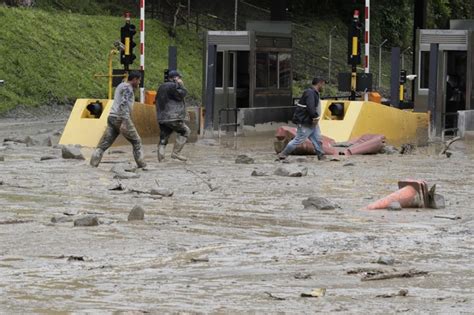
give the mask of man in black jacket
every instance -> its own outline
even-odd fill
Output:
[[[185,161],[188,159],[180,154],[191,132],[189,127],[184,122],[187,116],[184,99],[187,93],[180,75],[178,71],[174,70],[170,70],[168,78],[169,76],[168,82],[163,83],[157,91],[156,102],[157,117],[160,129],[160,141],[158,147],[158,161],[160,162],[164,160],[165,154],[165,149],[169,138],[173,131],[179,135],[176,138],[171,158],[177,159],[181,161]]]
[[[312,86],[304,91],[302,96],[297,104],[293,117],[293,121],[297,126],[297,132],[295,138],[290,141],[282,152],[278,156],[279,160],[284,160],[295,150],[298,145],[304,143],[308,137],[314,146],[316,154],[319,160],[324,159],[324,152],[322,146],[322,138],[320,129],[318,124],[321,114],[321,109],[320,94],[326,81],[321,78],[314,78],[312,81]]]

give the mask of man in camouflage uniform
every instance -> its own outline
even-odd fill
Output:
[[[114,96],[114,101],[108,117],[107,128],[91,158],[90,165],[94,167],[98,166],[104,153],[113,143],[120,133],[132,144],[134,158],[139,168],[145,168],[144,155],[142,150],[141,139],[136,130],[131,118],[131,114],[135,99],[134,94],[134,88],[138,88],[140,84],[141,78],[140,72],[134,71],[130,71],[127,82],[123,82],[117,86]]]
[[[169,138],[174,131],[179,135],[176,138],[172,153],[171,158],[186,162],[186,157],[180,154],[191,132],[189,127],[184,122],[187,116],[184,99],[187,93],[180,75],[178,71],[174,70],[170,70],[168,77],[168,81],[162,84],[157,91],[156,103],[157,117],[160,129],[160,141],[158,147],[158,161],[160,162],[164,160],[165,156],[165,149]]]

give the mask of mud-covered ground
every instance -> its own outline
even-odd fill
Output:
[[[83,149],[86,161],[61,159],[61,150],[46,146],[27,146],[23,143],[7,142],[0,145],[0,222],[0,313],[120,312],[275,313],[426,313],[455,314],[472,313],[474,308],[474,220],[472,195],[474,180],[472,143],[457,143],[452,158],[438,157],[439,147],[424,148],[407,155],[358,156],[337,162],[292,158],[291,166],[302,165],[309,169],[306,177],[284,177],[273,175],[275,168],[286,165],[274,162],[271,136],[227,138],[220,143],[207,140],[185,146],[184,152],[189,158],[187,164],[173,161],[157,164],[154,145],[144,146],[149,170],[136,172],[140,178],[119,180],[124,190],[109,190],[119,183],[110,170],[114,166],[133,162],[130,146],[114,147],[97,170],[88,166],[89,150]],[[406,178],[424,179],[437,186],[437,192],[446,197],[446,209],[417,209],[365,211],[361,209],[371,202],[397,189],[397,181]],[[0,121],[0,138],[50,135],[64,126],[64,119],[48,121],[4,120]],[[312,196],[326,197],[342,207],[334,210],[303,209],[302,200]],[[369,281],[361,281],[367,272],[389,274],[410,270],[428,273],[414,277]],[[87,213],[98,216],[101,225],[92,227],[74,227],[72,220]],[[145,221],[128,222],[126,217],[136,204],[145,208]],[[157,187],[172,189],[173,197],[163,197],[142,193]],[[255,164],[235,164],[238,154],[246,154],[255,159]],[[318,288],[326,288],[326,296],[310,298],[300,296]],[[396,260],[392,266],[375,263],[380,256],[391,256]],[[254,169],[267,172],[269,176],[250,176]],[[402,289],[408,290],[407,296],[395,296]],[[61,223],[51,223],[53,217],[68,221]],[[41,161],[44,155],[58,158]],[[434,216],[461,217],[453,220]]]

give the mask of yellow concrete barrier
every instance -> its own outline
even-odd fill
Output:
[[[368,101],[347,101],[325,100],[322,103],[322,117],[320,122],[320,126],[322,134],[333,139],[338,142],[348,141],[366,134],[381,134],[385,136],[387,143],[394,145],[400,145],[404,143],[411,143],[419,145],[426,144],[428,137],[428,127],[429,115],[426,113],[417,113],[407,110],[403,110]],[[333,115],[329,107],[334,104],[342,104],[343,108],[343,114]]]
[[[59,143],[63,145],[80,145],[93,148],[97,146],[107,126],[107,120],[113,101],[105,99],[77,99],[68,120]],[[156,144],[159,140],[159,127],[157,122],[155,105],[139,103],[135,103],[132,112],[132,120],[144,144]],[[197,140],[197,136],[199,129],[199,107],[189,107],[188,111],[190,118],[188,124],[192,132],[189,141],[192,142]],[[100,117],[96,118],[91,114],[87,108],[88,105],[97,101],[103,103],[103,111]],[[121,135],[114,144],[119,146],[128,143]]]

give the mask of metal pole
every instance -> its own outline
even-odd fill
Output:
[[[336,28],[336,26],[334,26],[331,30],[329,34],[329,46],[328,71],[328,81],[330,84],[331,80],[331,76],[332,58],[332,33]]]
[[[401,64],[401,69],[404,70],[405,68],[405,56],[404,58],[405,52],[406,52],[412,47],[407,47],[406,49],[402,51],[401,58],[402,58],[401,61],[402,59]]]
[[[381,85],[382,69],[381,65],[382,57],[382,47],[388,40],[389,39],[385,39],[379,46],[379,52],[378,69],[378,89],[380,89]]]
[[[238,0],[235,0],[235,5],[234,20],[234,29],[236,32],[237,28],[237,24],[238,10]]]

